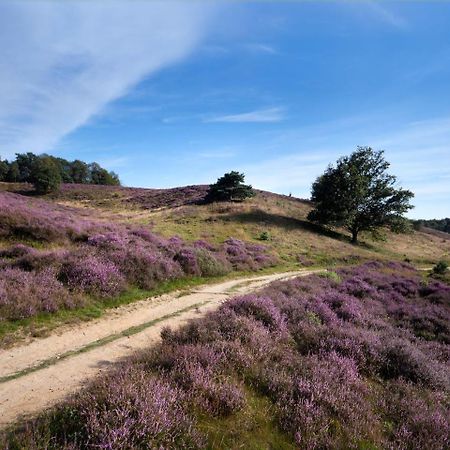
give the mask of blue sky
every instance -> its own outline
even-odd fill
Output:
[[[450,216],[450,3],[442,2],[232,2],[219,4],[211,2],[51,2],[0,2],[0,155],[5,159],[17,152],[47,152],[70,159],[97,161],[118,173],[127,186],[165,187],[212,182],[227,170],[245,171],[247,181],[260,188],[308,198],[312,181],[335,159],[354,150],[358,144],[384,149],[401,186],[415,191],[415,208],[409,216],[427,218]]]

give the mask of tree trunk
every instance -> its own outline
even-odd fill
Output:
[[[354,229],[351,230],[352,236],[351,242],[354,244],[356,244],[358,241],[358,231],[360,230]]]

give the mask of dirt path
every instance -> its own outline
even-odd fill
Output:
[[[54,404],[83,386],[88,380],[105,370],[113,363],[129,355],[158,341],[162,327],[169,325],[173,328],[179,327],[189,320],[217,307],[225,300],[234,295],[249,293],[266,285],[273,281],[312,273],[313,271],[302,270],[295,272],[288,272],[256,277],[241,278],[195,289],[186,295],[174,293],[137,302],[111,311],[101,318],[84,324],[75,326],[29,344],[6,350],[0,350],[0,426],[6,426],[24,416],[32,415]]]

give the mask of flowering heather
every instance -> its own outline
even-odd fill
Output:
[[[80,210],[64,207],[41,200],[0,191],[0,238],[4,238],[11,242],[25,240],[31,245],[38,242],[40,248],[45,244],[47,248],[37,249],[19,242],[0,250],[1,281],[6,287],[2,287],[2,304],[9,306],[0,308],[0,320],[33,316],[40,312],[54,312],[64,307],[73,307],[80,303],[79,299],[88,297],[103,298],[115,296],[128,287],[138,287],[144,289],[153,289],[158,283],[189,276],[200,276],[205,277],[222,275],[234,270],[255,270],[275,264],[274,258],[266,253],[266,248],[230,239],[221,247],[214,247],[204,241],[199,241],[189,244],[178,237],[168,239],[158,236],[141,226],[129,226],[119,223],[109,223],[80,216]],[[36,292],[31,295],[27,282],[19,282],[18,272],[23,279],[38,280],[45,275],[48,285],[47,300],[40,300],[43,294],[37,292],[41,288],[33,288]],[[55,292],[55,298],[51,298],[51,292]],[[9,282],[7,276],[13,277]]]
[[[28,272],[15,268],[0,269],[0,320],[15,320],[33,316],[41,312],[54,312],[61,308],[73,308],[80,305],[81,299],[76,295],[71,295],[65,288],[62,283],[57,280],[54,272],[49,268],[39,272]]]
[[[418,273],[406,265],[369,263],[356,268],[339,271],[339,278],[312,276],[274,283],[259,293],[232,299],[216,310],[176,331],[164,328],[161,345],[142,352],[94,383],[68,403],[27,424],[24,429],[3,437],[3,447],[11,448],[204,448],[209,442],[208,430],[219,420],[233,418],[241,410],[249,421],[248,395],[264,396],[271,404],[269,421],[275,420],[280,431],[289,437],[296,447],[304,449],[366,448],[407,449],[449,449],[449,346],[446,338],[450,324],[450,298],[446,285],[425,290]],[[417,328],[416,317],[424,313],[430,322]],[[206,417],[215,417],[207,429],[198,425]],[[393,314],[395,304],[403,306],[401,314]],[[432,295],[438,295],[440,302],[434,303]],[[238,428],[229,431],[239,437]]]

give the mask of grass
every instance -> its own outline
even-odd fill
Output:
[[[254,450],[294,450],[296,447],[290,438],[284,432],[280,431],[274,420],[273,409],[273,405],[268,399],[257,394],[250,389],[246,389],[246,405],[244,409],[235,414],[225,418],[214,418],[206,416],[200,417],[198,428],[208,436],[207,448],[213,450],[239,449]]]

